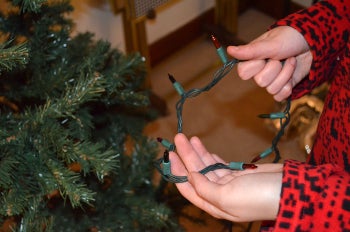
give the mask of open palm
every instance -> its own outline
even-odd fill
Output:
[[[175,144],[177,148],[177,155],[174,151],[170,153],[170,159],[172,163],[172,174],[180,176],[188,176],[189,182],[175,184],[182,195],[195,205],[215,217],[228,220],[235,221],[269,220],[275,218],[277,214],[279,201],[282,178],[282,164],[261,164],[255,169],[240,171],[234,171],[225,169],[221,169],[210,172],[205,175],[198,173],[200,170],[214,163],[227,163],[217,155],[209,153],[198,137],[192,137],[189,141],[184,134],[177,134],[175,137]]]

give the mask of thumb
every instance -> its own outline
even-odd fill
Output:
[[[271,58],[275,58],[276,54],[276,45],[272,44],[271,44],[267,41],[256,41],[258,42],[253,42],[245,45],[235,46],[228,46],[227,49],[227,53],[231,56],[239,60],[259,60]]]
[[[309,50],[308,44],[302,34],[293,28],[288,26],[281,26],[272,29],[266,32],[253,41],[246,45],[236,46],[228,46],[227,53],[237,59],[247,60],[258,59],[277,59],[275,60],[285,59],[294,56],[296,56]]]
[[[215,205],[217,205],[220,201],[220,194],[218,194],[218,190],[220,186],[220,185],[211,181],[205,176],[197,172],[190,172],[188,176],[188,180],[189,182],[193,187],[199,196],[203,199]]]

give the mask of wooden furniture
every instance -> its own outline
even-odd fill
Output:
[[[165,7],[169,5],[179,1],[180,0],[150,0],[146,1],[138,0],[110,0],[111,5],[115,13],[122,13],[124,32],[126,51],[128,53],[139,52],[145,59],[147,71],[150,67],[149,51],[146,30],[146,20],[155,17],[156,11],[162,10]],[[151,82],[149,78],[146,78],[145,86],[149,87],[151,86]]]
[[[238,0],[216,0],[215,11],[215,24],[221,27],[228,32],[233,35],[237,35],[238,15]]]
[[[115,13],[122,13],[125,41],[126,51],[127,53],[136,52],[140,52],[140,54],[146,58],[146,65],[148,69],[150,69],[149,48],[146,31],[146,20],[156,16],[157,12],[162,10],[167,7],[180,1],[181,0],[150,0],[146,1],[142,0],[110,0],[111,5]],[[216,0],[215,5],[215,24],[224,29],[231,34],[237,34],[238,4],[238,0]],[[150,86],[150,80],[147,80],[145,84]]]

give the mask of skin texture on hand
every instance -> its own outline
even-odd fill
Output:
[[[170,159],[172,163],[172,174],[182,176],[188,176],[189,182],[175,184],[182,195],[195,205],[213,216],[217,218],[235,221],[275,220],[278,210],[282,179],[282,164],[260,164],[257,169],[252,169],[241,171],[234,171],[225,169],[221,169],[210,172],[204,175],[197,172],[210,165],[218,162],[225,163],[221,158],[214,154],[209,153],[198,137],[192,137],[189,141],[185,135],[180,133],[175,136],[175,144],[177,148],[177,154],[174,152],[170,152]]]
[[[258,85],[265,88],[269,93],[273,95],[275,100],[282,101],[291,95],[292,88],[304,78],[309,73],[313,59],[307,43],[303,36],[297,31],[291,27],[285,26],[281,26],[270,30],[246,45],[236,46],[227,46],[227,53],[231,56],[243,61],[239,63],[237,68],[238,74],[243,80],[247,80],[253,78]],[[281,61],[284,61],[283,66]]]

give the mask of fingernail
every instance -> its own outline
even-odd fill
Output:
[[[227,49],[229,51],[237,51],[238,49],[238,47],[236,46],[228,46]]]

